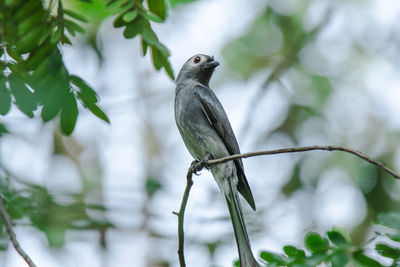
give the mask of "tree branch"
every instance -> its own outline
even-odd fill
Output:
[[[16,235],[13,229],[12,222],[11,224],[11,219],[6,210],[4,201],[2,196],[0,193],[0,215],[4,222],[6,229],[7,233],[9,236],[11,242],[15,249],[30,267],[36,267],[36,266],[29,256],[21,247],[19,243],[16,238]]]
[[[186,187],[183,195],[179,212],[174,212],[172,213],[178,216],[178,249],[177,254],[178,252],[178,254],[180,265],[181,267],[185,267],[186,266],[184,254],[184,226],[183,228],[184,220],[184,215],[190,191],[193,184],[193,180],[192,178],[193,172],[200,170],[204,167],[200,163],[197,168],[193,168],[191,167],[188,169],[186,177],[187,181]]]
[[[206,165],[212,165],[226,162],[232,160],[257,156],[287,153],[292,153],[310,151],[316,150],[329,151],[341,151],[349,153],[361,158],[370,163],[382,169],[388,173],[396,179],[400,179],[400,175],[396,173],[384,164],[383,163],[364,155],[360,152],[346,147],[340,146],[308,146],[304,147],[292,148],[287,148],[272,150],[253,152],[246,153],[233,155],[217,159],[210,160],[206,161]],[[202,166],[197,163],[194,167],[198,167]]]
[[[178,216],[178,237],[179,241],[178,250],[179,261],[181,267],[185,267],[184,248],[184,229],[183,227],[185,210],[191,188],[193,184],[192,175],[206,166],[214,165],[241,158],[245,158],[257,156],[278,154],[303,152],[316,150],[329,151],[343,151],[354,155],[380,168],[391,175],[396,179],[400,179],[400,175],[396,173],[384,164],[383,163],[364,155],[360,152],[343,146],[305,146],[307,147],[287,148],[280,149],[246,153],[233,155],[217,159],[202,161],[192,164],[187,173],[187,184],[182,199],[179,213],[175,212],[172,213]]]

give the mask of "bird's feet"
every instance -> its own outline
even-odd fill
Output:
[[[212,154],[207,154],[204,158],[199,161],[197,160],[192,161],[190,168],[193,174],[198,175],[197,172],[201,171],[204,168],[209,169],[209,167],[207,163],[207,161],[212,159],[214,158]]]

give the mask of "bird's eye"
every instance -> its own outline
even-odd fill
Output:
[[[198,56],[196,56],[193,61],[195,63],[199,63],[201,60],[202,59]]]

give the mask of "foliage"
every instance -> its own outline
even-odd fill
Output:
[[[357,266],[364,266],[369,267],[374,266],[381,267],[385,266],[377,260],[367,255],[372,253],[365,247],[376,238],[374,238],[366,243],[359,245],[354,244],[348,235],[342,230],[334,228],[330,231],[326,232],[326,238],[315,232],[310,232],[305,236],[304,245],[307,251],[290,245],[283,246],[284,254],[279,254],[267,251],[262,251],[259,256],[266,264],[266,266],[275,266],[308,267],[317,266],[323,263],[333,267],[341,267],[346,266],[351,262]],[[391,266],[399,266],[400,252],[399,244],[389,244],[382,242],[378,242],[375,246],[375,251],[382,256],[393,260]],[[389,214],[381,214],[379,217],[384,220],[379,220],[378,223],[383,224],[389,227],[391,226],[398,230],[400,224],[394,225],[395,221],[390,220],[393,217],[398,217],[400,213],[391,213]],[[391,239],[396,241],[396,237]],[[389,224],[387,220],[391,221]],[[377,236],[380,234],[376,232]]]
[[[51,247],[60,248],[65,244],[65,239],[66,231],[71,229],[76,230],[86,230],[90,229],[99,231],[103,231],[108,228],[112,227],[111,223],[93,218],[88,214],[88,211],[96,211],[100,212],[104,211],[104,206],[89,204],[84,201],[84,196],[79,194],[73,195],[67,195],[62,197],[63,201],[58,200],[43,187],[27,183],[20,184],[18,190],[3,176],[0,182],[0,190],[4,199],[7,211],[14,223],[26,223],[27,219],[32,226],[44,233],[46,235],[48,242]],[[0,225],[0,233],[5,233],[5,226],[2,222]],[[9,237],[3,234],[0,238],[7,240]]]
[[[8,0],[0,2],[0,73],[0,115],[6,115],[10,110],[13,102],[24,114],[33,119],[35,110],[40,109],[41,118],[45,122],[53,120],[59,113],[61,129],[64,134],[71,134],[74,129],[79,112],[77,102],[81,104],[102,120],[109,123],[109,119],[98,105],[98,97],[92,87],[80,77],[70,74],[63,61],[60,49],[62,45],[72,45],[70,38],[85,33],[84,24],[88,23],[88,19],[77,11],[64,7],[62,0],[50,0],[46,8],[44,1],[36,0]],[[151,22],[162,23],[167,17],[168,6],[165,0],[146,0],[147,9],[142,1],[112,0],[106,4],[98,1],[82,0],[82,5],[86,5],[86,9],[100,5],[108,15],[115,14],[114,27],[125,27],[123,35],[127,38],[141,37],[144,56],[150,50],[154,65],[157,70],[164,68],[169,76],[174,80],[174,75],[168,59],[170,54],[167,48],[161,43],[151,27]],[[172,6],[183,1],[171,1]]]

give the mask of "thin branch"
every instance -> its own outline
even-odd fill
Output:
[[[232,160],[257,156],[287,153],[292,153],[310,151],[316,150],[329,151],[341,151],[349,153],[361,158],[370,163],[380,168],[395,178],[400,180],[400,175],[396,173],[384,164],[383,163],[364,155],[360,152],[346,147],[340,146],[307,146],[305,147],[291,148],[287,148],[272,150],[253,152],[246,153],[233,155],[217,159],[210,160],[206,161],[206,165],[212,165],[226,162]],[[196,165],[195,167],[200,167],[198,166]]]
[[[200,163],[198,166],[193,168],[191,167],[188,169],[186,177],[187,181],[187,184],[183,195],[179,212],[174,212],[172,213],[178,216],[178,251],[177,251],[179,259],[180,265],[181,267],[185,267],[186,266],[184,254],[184,226],[183,228],[184,222],[184,215],[190,191],[193,184],[193,180],[192,178],[193,172],[195,172],[203,168],[203,167]]]
[[[15,232],[14,232],[10,217],[7,212],[5,206],[3,198],[0,193],[0,215],[3,220],[5,224],[6,230],[11,242],[15,249],[30,267],[36,267],[36,266],[29,256],[21,247],[18,241],[17,240]]]
[[[183,226],[184,218],[184,214],[190,191],[193,184],[192,175],[206,166],[214,165],[241,158],[245,158],[257,156],[278,154],[287,153],[294,153],[318,150],[327,151],[343,151],[354,155],[380,168],[391,175],[396,179],[400,179],[400,175],[396,173],[384,164],[361,153],[361,152],[342,146],[305,146],[307,147],[287,148],[280,149],[246,153],[233,155],[221,158],[204,161],[204,160],[191,165],[187,173],[187,184],[183,195],[179,213],[175,212],[172,213],[178,216],[178,237],[179,241],[178,250],[179,261],[181,267],[185,267],[184,248],[184,230]]]

